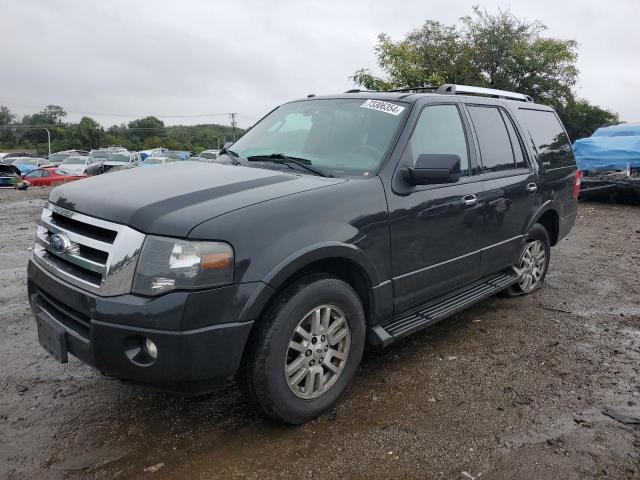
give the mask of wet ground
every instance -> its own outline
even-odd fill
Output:
[[[107,380],[75,359],[62,366],[46,355],[37,343],[34,323],[27,307],[25,270],[34,234],[34,225],[47,196],[47,189],[32,189],[26,192],[0,190],[0,474],[0,478],[43,478],[262,479],[441,479],[535,479],[640,478],[640,425],[624,423],[601,412],[632,422],[640,417],[640,211],[638,207],[593,203],[581,204],[577,223],[570,236],[554,249],[546,287],[529,297],[513,299],[496,297],[483,302],[455,317],[386,349],[367,351],[354,385],[335,409],[314,422],[296,428],[274,425],[251,414],[233,383],[217,394],[192,399],[146,390]]]

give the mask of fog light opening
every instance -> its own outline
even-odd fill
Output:
[[[144,344],[144,348],[145,352],[152,360],[156,360],[158,354],[157,347],[153,341],[152,341],[148,338],[146,338]]]
[[[152,340],[148,338],[140,336],[135,336],[129,337],[125,340],[124,350],[127,357],[133,364],[144,367],[152,365],[156,361],[158,354],[158,348]]]

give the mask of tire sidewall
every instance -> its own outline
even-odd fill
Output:
[[[315,281],[304,287],[290,298],[277,313],[274,320],[269,352],[266,357],[264,374],[267,381],[267,387],[273,401],[272,408],[277,416],[290,423],[302,423],[316,417],[331,407],[345,391],[352,379],[359,365],[364,348],[365,328],[365,317],[359,298],[353,289],[346,283],[336,279],[327,278]],[[351,343],[347,363],[335,384],[325,393],[315,399],[303,399],[295,395],[288,386],[284,371],[288,346],[295,328],[305,315],[318,306],[326,304],[333,305],[341,309],[344,314],[351,333]]]

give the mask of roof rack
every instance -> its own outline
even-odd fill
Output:
[[[449,84],[445,84],[437,88],[436,93],[441,94],[447,94],[454,95],[458,94],[483,95],[497,98],[521,101],[526,102],[533,102],[532,98],[528,95],[519,93],[495,89],[463,85]]]
[[[384,90],[368,90],[356,89],[358,88],[348,90],[344,93],[384,93],[395,92],[399,93],[406,92],[434,91],[439,87],[437,86],[427,85],[426,86],[410,87],[406,87],[394,89]]]

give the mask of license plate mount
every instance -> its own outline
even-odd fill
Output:
[[[66,341],[66,334],[64,328],[59,325],[42,313],[38,313],[36,317],[38,332],[38,337],[40,345],[54,358],[61,363],[68,363],[68,353]]]

